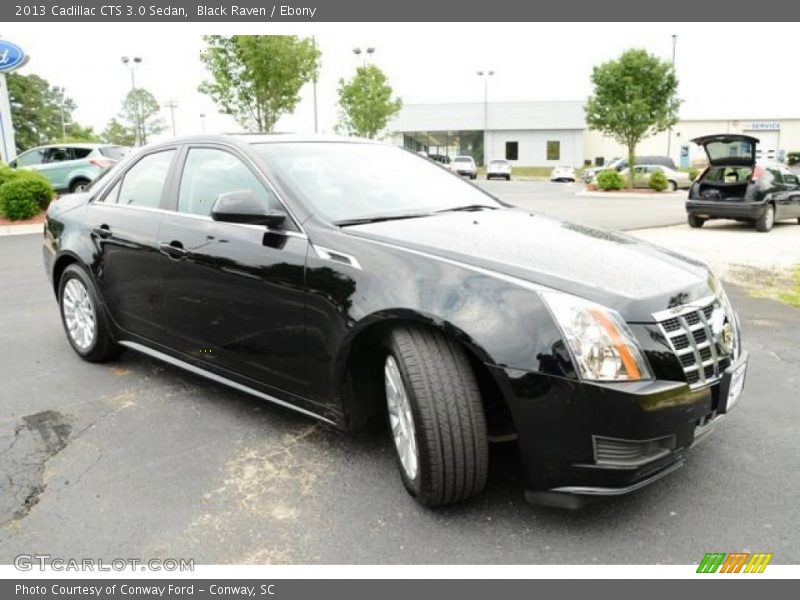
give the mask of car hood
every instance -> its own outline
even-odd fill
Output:
[[[559,220],[536,213],[514,209],[500,209],[471,212],[451,212],[423,218],[381,222],[348,227],[347,231],[352,235],[417,251],[517,278],[546,287],[574,294],[614,308],[629,322],[652,322],[654,313],[712,295],[712,275],[706,264],[620,233]]]

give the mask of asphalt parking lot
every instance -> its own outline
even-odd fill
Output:
[[[0,328],[2,399],[0,406],[0,562],[9,563],[19,553],[47,553],[63,557],[193,557],[197,563],[439,563],[696,564],[707,551],[761,551],[774,553],[773,563],[800,563],[799,507],[800,487],[800,405],[796,391],[800,382],[800,312],[775,302],[750,298],[733,286],[728,290],[742,317],[744,343],[751,354],[747,385],[739,406],[709,438],[689,452],[685,467],[635,494],[570,512],[525,504],[513,444],[493,446],[490,480],[483,494],[469,502],[435,511],[421,508],[404,492],[393,462],[391,442],[381,428],[350,438],[291,412],[209,382],[129,351],[112,364],[96,365],[79,361],[63,336],[56,304],[42,269],[39,235],[0,237]],[[562,202],[560,198],[533,198],[532,203]]]

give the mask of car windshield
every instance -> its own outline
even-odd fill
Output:
[[[501,160],[494,160],[489,164],[497,166],[504,166],[508,164],[507,161]]]
[[[336,223],[361,219],[426,214],[463,207],[485,206],[498,209],[501,205],[489,195],[429,160],[395,146],[366,143],[325,142],[254,143],[254,148],[266,159],[270,168],[281,184],[326,220]]]
[[[458,162],[469,163],[473,162],[471,158],[463,157],[458,157],[454,159],[454,162]]]
[[[124,148],[120,146],[102,146],[99,150],[102,155],[106,157],[110,158],[114,160],[119,160],[123,158],[124,154]]]

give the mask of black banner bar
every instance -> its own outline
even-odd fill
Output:
[[[254,23],[283,22],[551,22],[559,21],[610,22],[664,21],[721,23],[726,22],[794,21],[800,19],[800,3],[781,0],[763,0],[756,4],[739,0],[697,2],[693,0],[671,0],[667,4],[647,3],[637,0],[611,0],[581,3],[508,0],[493,0],[489,2],[473,2],[466,0],[405,0],[398,2],[384,2],[376,0],[290,0],[267,2],[263,0],[162,0],[158,1],[72,0],[4,0],[0,5],[0,20],[7,23],[20,22],[246,22]],[[725,36],[720,25],[708,34],[715,39]]]

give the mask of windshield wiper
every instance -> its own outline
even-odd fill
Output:
[[[334,225],[342,227],[387,221],[427,217],[434,213],[426,212],[420,213],[411,213],[392,215],[377,215],[369,217],[346,219],[333,222]]]
[[[472,211],[476,211],[484,209],[489,209],[494,210],[499,207],[489,205],[479,204],[472,204],[470,205],[466,205],[443,209],[435,211],[438,213],[449,212],[463,211],[467,212]]]

